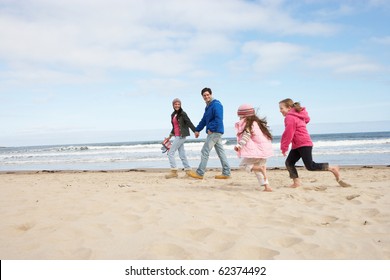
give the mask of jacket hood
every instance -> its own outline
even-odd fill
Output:
[[[307,112],[305,107],[304,106],[300,112],[297,112],[294,108],[290,110],[287,114],[289,116],[293,116],[298,118],[302,120],[306,123],[308,123],[310,120],[310,116],[309,118],[308,112]]]

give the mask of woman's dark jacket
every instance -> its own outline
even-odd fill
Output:
[[[192,131],[195,132],[195,127],[191,121],[186,113],[182,110],[181,110],[178,112],[174,111],[171,115],[172,130],[171,131],[170,135],[173,136],[174,136],[174,129],[172,120],[175,115],[177,114],[177,117],[180,129],[180,135],[181,137],[185,137],[190,136],[189,128],[191,128]]]

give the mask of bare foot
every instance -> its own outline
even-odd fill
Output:
[[[293,180],[293,184],[289,186],[291,187],[289,188],[296,188],[301,186],[301,182],[299,178],[295,178]]]
[[[339,181],[340,179],[339,167],[337,166],[329,166],[328,170],[331,172],[332,172],[336,179],[336,181]]]
[[[346,188],[347,187],[351,187],[351,184],[348,183],[342,180],[339,180],[338,183],[340,186]]]
[[[339,167],[337,166],[329,166],[329,171],[333,173],[336,179],[336,180],[341,187],[350,187],[352,186],[348,183],[342,180],[341,180],[340,176]]]
[[[267,186],[264,187],[266,188],[262,191],[268,192],[272,192],[273,191],[271,187]]]

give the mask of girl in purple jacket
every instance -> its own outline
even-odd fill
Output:
[[[265,118],[261,119],[256,116],[254,108],[248,104],[244,104],[239,107],[237,113],[241,120],[235,124],[237,135],[237,144],[234,148],[240,158],[243,158],[240,164],[241,167],[244,167],[247,172],[254,172],[259,182],[260,186],[264,186],[264,191],[273,191],[269,184],[266,172],[266,160],[273,155],[272,142],[271,144],[272,136],[267,126],[267,122]]]
[[[279,102],[279,107],[280,111],[285,118],[284,122],[285,124],[285,129],[281,139],[281,145],[280,147],[283,155],[286,156],[290,143],[293,144],[285,162],[286,167],[293,182],[291,187],[295,188],[300,186],[301,184],[295,164],[302,158],[302,160],[307,170],[312,171],[328,171],[332,172],[340,186],[345,187],[350,187],[351,185],[341,180],[338,166],[331,166],[327,163],[317,163],[313,161],[312,154],[313,143],[307,130],[306,125],[310,120],[310,118],[305,108],[306,107],[301,107],[299,102],[295,102],[288,98]]]

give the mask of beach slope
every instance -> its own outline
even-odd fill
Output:
[[[344,167],[340,170],[344,179],[353,185],[349,188],[340,187],[329,172],[310,172],[300,168],[303,186],[296,189],[286,187],[291,183],[286,170],[280,169],[269,170],[269,179],[274,192],[268,193],[258,187],[255,176],[235,169],[230,180],[217,180],[213,177],[221,172],[215,169],[208,171],[203,180],[190,179],[181,171],[178,179],[164,179],[167,170],[130,170],[108,171],[6,172],[0,173],[1,209],[0,238],[0,260],[35,259],[39,260],[54,259],[140,259],[153,260],[176,259],[219,259],[314,260],[365,259],[390,260],[390,168],[385,166],[371,167]]]

